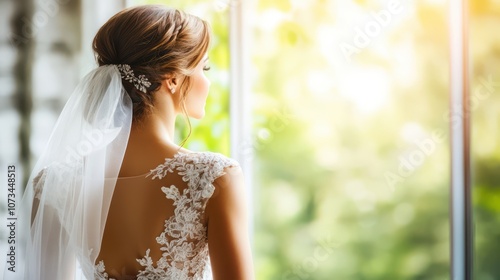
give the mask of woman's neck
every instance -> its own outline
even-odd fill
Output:
[[[140,122],[132,124],[132,126],[130,134],[129,143],[133,143],[136,142],[141,144],[152,143],[162,143],[167,144],[172,146],[176,146],[174,141],[175,123],[175,116],[168,118],[161,118],[158,116],[152,114]]]

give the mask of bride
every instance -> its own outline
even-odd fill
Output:
[[[209,25],[203,20],[178,10],[158,5],[146,5],[126,9],[118,13],[102,26],[94,38],[93,47],[99,66],[85,77],[68,100],[55,126],[45,150],[35,166],[24,194],[19,215],[18,258],[16,272],[6,271],[3,279],[56,280],[85,279],[232,279],[253,279],[253,266],[248,234],[246,205],[243,175],[237,161],[214,152],[191,152],[174,143],[175,120],[178,113],[197,119],[202,119],[210,83],[203,72],[209,70],[207,53],[210,40]]]

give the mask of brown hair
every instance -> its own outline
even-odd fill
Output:
[[[99,66],[110,64],[129,64],[134,72],[135,76],[145,75],[151,84],[146,93],[135,88],[133,84],[123,79],[122,83],[132,100],[134,109],[133,116],[133,122],[140,122],[144,116],[150,113],[154,103],[153,93],[160,89],[162,81],[170,74],[186,76],[176,93],[181,94],[181,103],[191,131],[191,127],[185,106],[185,97],[191,86],[190,75],[207,51],[210,43],[210,28],[207,22],[195,16],[176,9],[172,9],[162,5],[143,5],[124,9],[108,20],[98,31],[93,41],[93,49]]]

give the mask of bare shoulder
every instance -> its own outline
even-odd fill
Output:
[[[234,184],[243,183],[244,179],[244,174],[242,169],[240,165],[228,165],[223,168],[223,173],[222,171],[221,176],[217,177],[214,181],[214,185],[220,187],[225,187]]]
[[[209,213],[214,208],[233,208],[238,204],[244,202],[245,187],[244,176],[243,172],[240,166],[230,166],[224,168],[224,173],[213,181],[214,192],[210,200],[213,203],[209,203],[210,207],[208,209]],[[222,209],[218,209],[216,210],[223,211]]]

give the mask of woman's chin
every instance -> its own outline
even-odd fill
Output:
[[[205,110],[202,110],[202,111],[194,113],[189,116],[195,119],[200,120],[205,116]]]

